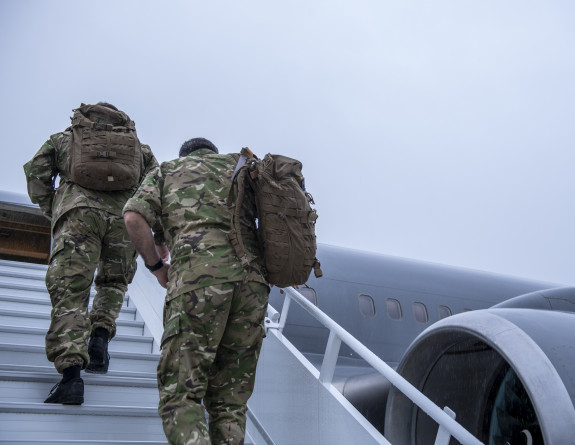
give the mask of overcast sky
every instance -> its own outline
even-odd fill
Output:
[[[26,193],[22,167],[50,135],[68,127],[72,110],[82,103],[112,102],[135,120],[140,139],[151,146],[159,162],[173,159],[184,140],[199,136],[211,139],[223,152],[235,152],[247,145],[257,154],[279,153],[302,160],[308,189],[313,194],[319,216],[317,230],[319,242],[404,257],[568,284],[575,284],[574,138],[575,134],[575,1],[463,0],[408,1],[358,0],[128,1],[0,0],[0,127],[3,140],[0,190]]]

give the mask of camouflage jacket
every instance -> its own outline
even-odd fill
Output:
[[[122,216],[122,207],[135,190],[126,190],[109,192],[93,190],[82,187],[72,182],[67,175],[71,131],[66,131],[52,135],[42,146],[30,161],[24,165],[28,191],[31,201],[38,204],[43,213],[51,220],[53,228],[60,217],[72,208],[81,207],[97,208],[118,216]],[[144,157],[144,172],[142,177],[159,164],[156,160],[149,146],[141,144]],[[58,174],[60,178],[58,188],[54,187]]]
[[[195,289],[221,283],[243,280],[246,274],[228,239],[231,211],[227,204],[227,199],[232,177],[239,155],[214,154],[210,149],[199,149],[188,156],[164,163],[145,177],[136,193],[125,205],[124,211],[133,211],[142,215],[152,228],[160,220],[171,257],[171,266],[169,271],[167,300]],[[246,249],[256,257],[260,257],[257,242],[254,200],[246,199],[241,218],[242,234]],[[266,283],[262,267],[255,264],[245,279]]]

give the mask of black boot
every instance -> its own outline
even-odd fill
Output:
[[[72,366],[64,370],[62,380],[59,382],[52,388],[48,397],[43,403],[56,403],[70,405],[81,405],[84,401],[84,384],[82,379],[80,376],[80,366]]]
[[[103,374],[107,373],[109,365],[108,342],[109,334],[107,330],[103,328],[96,328],[91,337],[89,343],[88,350],[90,361],[86,368],[86,372],[93,373]]]

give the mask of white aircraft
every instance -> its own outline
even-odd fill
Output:
[[[440,407],[447,406],[457,414],[457,421],[482,443],[493,445],[516,445],[531,444],[563,445],[575,442],[572,436],[575,429],[575,288],[369,253],[319,244],[317,257],[321,261],[324,277],[317,279],[311,276],[307,287],[300,287],[300,293]],[[437,424],[379,373],[375,373],[352,349],[343,344],[333,380],[335,387],[393,444],[428,444],[437,435]],[[27,249],[2,241],[0,245],[0,258],[18,261],[46,262],[50,239],[49,229],[36,208],[28,203],[27,197],[4,193],[0,197],[2,230],[8,234],[19,224],[34,228],[25,233],[21,241],[33,246]],[[299,306],[293,305],[282,334],[313,364],[319,369],[330,332]],[[270,306],[281,308],[285,297],[275,287],[270,295]],[[10,404],[6,410],[16,409]]]

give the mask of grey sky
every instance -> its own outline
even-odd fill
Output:
[[[300,159],[319,214],[318,237],[320,242],[412,258],[570,284],[575,283],[575,211],[573,207],[575,117],[575,3],[568,1],[493,0],[393,1],[192,1],[104,0],[96,3],[56,0],[0,0],[0,123],[3,136],[1,190],[26,193],[22,167],[50,135],[67,127],[73,107],[106,99],[128,113],[136,123],[140,139],[151,146],[159,161],[175,158],[182,141],[195,136],[209,137],[224,153],[248,146],[257,154],[280,153]]]

